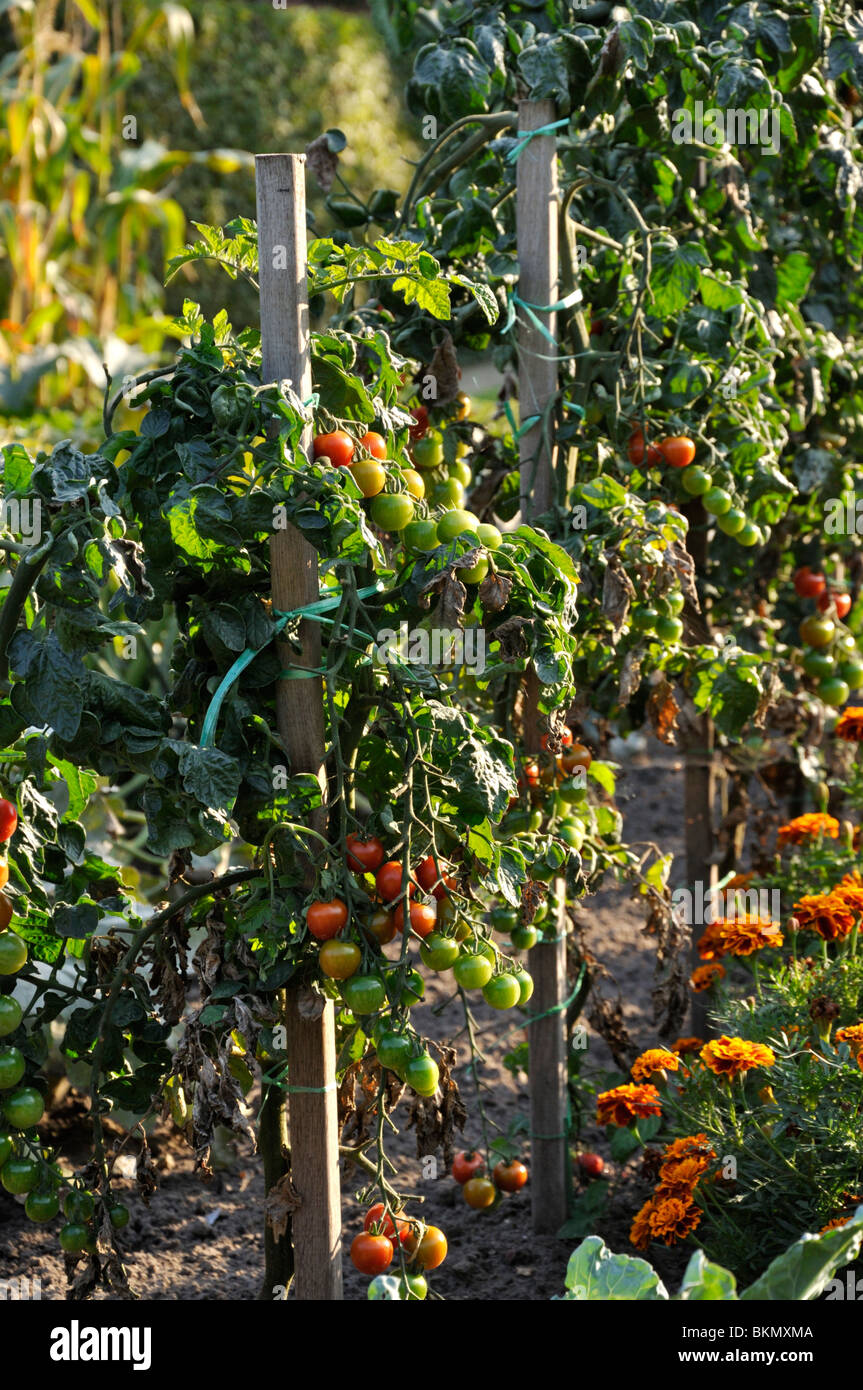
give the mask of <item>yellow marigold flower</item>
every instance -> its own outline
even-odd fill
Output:
[[[836,1042],[846,1042],[853,1058],[859,1062],[863,1051],[863,1023],[859,1023],[837,1030],[835,1037]]]
[[[863,707],[847,707],[840,716],[834,731],[836,736],[847,741],[859,742],[863,740]]]
[[[690,984],[694,992],[703,992],[710,988],[716,981],[725,977],[726,972],[724,967],[720,961],[713,961],[697,967],[692,974]]]
[[[647,1082],[655,1074],[668,1071],[678,1071],[680,1064],[680,1058],[672,1051],[660,1048],[648,1049],[636,1059],[631,1068],[631,1074],[635,1082]]]
[[[635,1119],[661,1114],[658,1089],[651,1085],[624,1084],[600,1094],[597,1098],[597,1123],[602,1124],[611,1124],[623,1127],[628,1125]]]
[[[778,846],[781,848],[789,844],[796,845],[820,835],[826,838],[838,839],[840,827],[838,819],[823,813],[808,813],[793,819],[778,829]]]
[[[671,1197],[658,1202],[654,1211],[650,1214],[649,1221],[650,1232],[654,1239],[662,1240],[668,1247],[675,1244],[696,1229],[700,1222],[702,1214],[700,1208],[691,1201]]]
[[[776,1106],[778,1105],[771,1085],[766,1085],[758,1091],[758,1098],[765,1106]]]
[[[672,1050],[682,1056],[699,1051],[704,1044],[704,1039],[696,1036],[679,1037],[672,1046]]]
[[[855,913],[844,899],[832,892],[827,894],[806,895],[793,905],[793,913],[800,925],[800,929],[807,929],[815,932],[826,941],[843,940],[851,934],[855,924]]]
[[[775,1053],[766,1045],[724,1035],[718,1039],[708,1042],[701,1051],[700,1055],[703,1062],[716,1076],[732,1080],[754,1068],[772,1066],[775,1061]]]

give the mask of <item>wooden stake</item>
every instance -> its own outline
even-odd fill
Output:
[[[291,1175],[301,1203],[293,1217],[292,1232],[296,1263],[294,1297],[305,1300],[341,1299],[341,1231],[333,1005],[328,1001],[317,1018],[302,1017],[296,991],[288,990],[285,1015],[289,1086],[309,1089],[292,1095],[290,1106]],[[305,156],[296,155],[258,155],[256,171],[263,380],[288,380],[304,402],[312,391],[306,264]],[[277,728],[289,756],[291,773],[312,772],[318,779],[325,799],[326,781],[324,766],[325,730],[322,683],[319,676],[279,681],[276,697]],[[295,528],[275,532],[271,545],[272,602],[278,612],[303,607],[319,599],[317,552]],[[314,671],[322,666],[320,628],[314,621],[300,624],[301,657],[288,644],[278,644],[283,667],[302,666]],[[322,834],[326,826],[325,806],[312,824]],[[276,1108],[267,1106],[261,1119],[276,1114]],[[268,1254],[279,1246],[269,1235]]]
[[[568,1183],[566,1018],[561,1008],[567,987],[563,908],[555,919],[548,918],[556,942],[537,945],[531,953],[531,970],[535,984],[531,1013],[542,1018],[528,1027],[532,1162],[531,1187],[534,1231],[554,1234],[567,1218]],[[544,306],[558,300],[558,197],[556,140],[552,134],[532,138],[520,154],[517,167],[517,243],[520,271],[519,298],[527,304]],[[558,388],[555,348],[521,309],[518,317],[520,421],[542,414]],[[554,460],[538,422],[520,437],[521,513],[526,521],[548,510],[556,499]],[[539,683],[534,672],[528,674],[524,712],[524,741],[527,752],[538,751],[541,737],[538,712]],[[519,129],[525,133],[555,122],[553,101],[520,102]],[[556,314],[533,311],[554,336]],[[559,900],[563,900],[563,883],[553,884]]]

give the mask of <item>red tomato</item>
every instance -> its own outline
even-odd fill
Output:
[[[575,743],[568,750],[561,755],[561,764],[565,772],[571,773],[578,768],[586,770],[591,766],[592,756],[589,750],[582,743]]]
[[[388,861],[378,869],[375,881],[378,894],[384,903],[392,903],[403,897],[403,865],[397,861]],[[416,884],[409,883],[409,897],[415,896],[416,890]]]
[[[836,614],[839,619],[844,619],[850,611],[852,604],[850,594],[829,590],[817,599],[817,608],[823,612],[829,611],[831,605],[835,607]]]
[[[406,1220],[397,1217],[395,1223],[390,1215],[386,1212],[383,1202],[378,1202],[371,1207],[367,1213],[364,1222],[364,1231],[369,1232],[376,1228],[373,1233],[384,1235],[392,1241],[398,1236],[399,1241],[403,1246],[409,1241],[411,1233],[411,1223]]]
[[[526,1185],[528,1178],[528,1168],[519,1160],[514,1160],[508,1163],[502,1161],[495,1165],[493,1172],[494,1181],[501,1190],[508,1193],[516,1192]]]
[[[4,894],[0,893],[0,931],[5,931],[9,924],[13,915],[13,905],[9,898]]]
[[[579,1165],[585,1176],[592,1178],[599,1177],[603,1171],[604,1167],[604,1162],[601,1156],[593,1152],[584,1152],[579,1155],[578,1160]]]
[[[694,441],[686,436],[672,436],[661,441],[659,448],[665,462],[675,468],[686,468],[695,458],[696,449]]]
[[[429,904],[413,902],[410,905],[410,924],[413,931],[422,938],[429,936],[436,926],[436,912],[434,907]],[[393,913],[393,921],[397,931],[402,932],[404,927],[404,902],[399,902]]]
[[[324,941],[335,937],[347,922],[348,911],[345,903],[337,898],[330,901],[316,901],[309,905],[306,915],[307,923],[310,932],[316,939]]]
[[[568,747],[572,745],[573,741],[573,736],[572,731],[567,725],[560,732],[560,742],[563,747]],[[543,750],[547,750],[548,744],[548,735],[544,734],[541,740],[541,746]]]
[[[315,437],[313,443],[313,451],[315,459],[326,455],[335,467],[349,466],[354,456],[354,440],[344,431],[338,430],[329,433],[321,434]]]
[[[446,874],[435,860],[434,856],[430,854],[415,868],[415,876],[422,889],[433,894],[438,901],[443,900],[447,894],[447,890],[455,887],[455,879],[450,875]]]
[[[528,760],[523,764],[524,774],[524,778],[528,787],[535,787],[539,785],[541,775],[539,765],[535,760]]]
[[[14,833],[18,824],[17,810],[13,803],[5,799],[0,799],[0,842],[7,842]]]
[[[387,447],[385,439],[378,433],[373,431],[369,431],[361,437],[360,443],[374,458],[381,459],[387,459]]]
[[[375,1235],[368,1232],[363,1232],[355,1237],[351,1245],[351,1259],[356,1268],[362,1273],[372,1276],[380,1274],[391,1264],[394,1253],[392,1242],[386,1235]]]
[[[630,436],[628,444],[628,455],[630,463],[637,467],[643,464],[645,457],[645,444],[644,437],[640,429],[636,429]],[[663,456],[660,448],[654,445],[649,445],[647,449],[647,461],[649,466],[655,466],[662,461]]]
[[[378,838],[373,836],[365,839],[355,834],[349,834],[346,839],[347,855],[347,862],[350,869],[355,872],[374,872],[382,865],[385,855],[383,844]]]
[[[478,1176],[484,1171],[485,1163],[481,1155],[475,1151],[458,1151],[455,1156],[451,1170],[452,1176],[456,1182],[462,1185],[472,1178]]]
[[[417,440],[423,437],[427,433],[429,425],[429,415],[427,409],[423,404],[411,409],[410,414],[414,417],[416,424],[410,428],[409,435],[412,440]]]
[[[806,598],[816,598],[826,593],[827,586],[826,576],[819,572],[813,572],[807,565],[797,570],[794,579],[794,587],[798,596]]]

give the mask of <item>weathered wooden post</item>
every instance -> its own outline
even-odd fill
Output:
[[[556,940],[533,948],[530,968],[536,983],[530,1012],[539,1019],[528,1027],[532,1162],[531,1182],[533,1223],[536,1232],[556,1232],[567,1218],[568,1183],[566,1019],[562,1007],[566,991],[566,949],[564,937],[564,908],[555,919],[547,919]],[[552,305],[558,300],[558,193],[556,139],[553,134],[537,135],[522,148],[517,161],[517,242],[520,273],[518,297],[527,305]],[[520,316],[518,330],[520,423],[543,413],[559,387],[553,347],[529,317]],[[554,461],[539,421],[520,436],[521,511],[526,521],[548,510],[555,499]],[[539,751],[541,734],[538,713],[539,681],[529,672],[524,713],[524,741],[527,752]],[[554,102],[547,100],[519,103],[519,131],[526,133],[552,124],[555,119]],[[551,335],[555,333],[556,313],[534,311]],[[562,901],[562,883],[554,885]]]
[[[296,991],[289,988],[284,1001],[290,1104],[290,1172],[300,1203],[292,1218],[293,1266],[283,1244],[267,1228],[267,1280],[286,1265],[295,1269],[293,1296],[305,1300],[341,1299],[341,1224],[333,1004],[327,1001],[315,1018],[300,1009]],[[307,401],[312,391],[306,261],[305,156],[275,154],[256,156],[262,370],[264,381],[289,381],[300,399]],[[277,728],[290,759],[290,772],[313,772],[326,792],[324,764],[325,728],[322,682],[319,676],[279,682],[276,698]],[[275,611],[294,610],[319,600],[317,552],[295,528],[275,531],[271,545],[272,600]],[[288,1169],[284,1156],[284,1101],[269,1090],[262,1113],[261,1142],[268,1191]],[[306,621],[300,627],[301,657],[285,645],[279,647],[284,663],[319,671],[321,663],[320,625]],[[314,828],[323,833],[327,823],[323,809]]]

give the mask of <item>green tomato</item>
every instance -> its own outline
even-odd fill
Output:
[[[451,968],[459,957],[460,953],[458,943],[451,937],[446,936],[434,930],[423,942],[420,947],[420,957],[423,963],[430,969],[436,972],[442,972]]]
[[[725,513],[717,516],[717,523],[718,529],[728,536],[737,536],[747,523],[746,515],[741,509],[733,507]]]
[[[857,644],[854,635],[850,632],[841,628],[835,642],[836,647],[842,650],[857,655]]]
[[[748,519],[736,536],[738,543],[747,548],[751,548],[763,544],[764,538],[760,529]]]
[[[662,641],[671,644],[675,644],[679,642],[683,634],[683,624],[679,618],[673,617],[667,617],[662,615],[657,619],[656,628],[656,634]]]
[[[463,488],[467,488],[471,483],[473,479],[473,475],[470,465],[464,459],[458,458],[455,462],[449,469],[449,477],[454,478],[461,484]]]
[[[466,499],[465,488],[457,478],[450,477],[434,485],[429,499],[432,506],[440,507],[446,510],[450,510],[463,507]]]
[[[428,1289],[428,1282],[422,1274],[408,1274],[399,1277],[398,1286],[401,1299],[405,1301],[423,1300],[427,1297]]]
[[[444,448],[441,436],[430,433],[415,442],[411,445],[411,456],[417,468],[424,470],[430,470],[438,467],[442,464],[444,457]]]
[[[406,548],[426,553],[436,549],[439,544],[437,525],[432,519],[417,519],[408,523],[402,534],[402,539]]]
[[[16,1030],[20,1024],[22,1016],[22,1008],[16,999],[6,995],[0,995],[0,1037],[8,1036]]]
[[[836,677],[820,680],[817,687],[817,693],[824,703],[832,707],[838,707],[846,703],[850,694],[849,686],[843,679]]]
[[[422,1096],[432,1096],[437,1088],[439,1079],[439,1068],[431,1056],[427,1052],[413,1057],[408,1061],[404,1071],[405,1083]]]
[[[526,1004],[533,994],[534,986],[534,982],[532,977],[525,969],[519,969],[514,973],[514,977],[519,985],[520,992],[519,1003],[522,1005]]]
[[[341,986],[342,996],[352,1013],[356,1015],[370,1014],[378,1011],[385,1005],[387,996],[383,980],[379,976],[358,974],[344,981]]]
[[[56,1192],[38,1192],[34,1191],[28,1195],[25,1204],[25,1210],[27,1217],[35,1222],[46,1222],[51,1220],[59,1213],[59,1198]]]
[[[481,989],[492,977],[493,966],[484,954],[470,953],[462,956],[456,963],[454,967],[454,974],[457,982],[463,989]]]
[[[863,686],[863,663],[858,660],[849,660],[840,662],[839,675],[853,692]]]
[[[566,806],[582,803],[586,800],[586,781],[585,776],[564,779],[557,788],[557,794],[561,802]]]
[[[476,534],[480,523],[478,519],[472,512],[462,509],[453,509],[445,512],[437,523],[438,536],[442,543],[449,543],[464,533],[469,532]]]
[[[419,972],[411,969],[407,976],[401,992],[400,1001],[402,1007],[409,1008],[420,1002],[425,992],[425,982]]]
[[[466,568],[458,568],[456,572],[459,578],[463,583],[477,584],[482,582],[488,573],[489,565],[488,557],[482,555],[474,566]]]
[[[490,918],[493,929],[501,934],[512,932],[519,924],[521,916],[519,909],[511,906],[497,905],[491,909]]]
[[[499,836],[503,839],[510,839],[514,834],[534,833],[540,829],[542,822],[542,814],[540,810],[531,811],[515,810],[505,816],[499,828]]]
[[[709,489],[703,496],[703,506],[708,513],[717,517],[725,515],[731,510],[733,503],[733,498],[727,490],[717,486]]]
[[[652,606],[637,605],[632,609],[631,618],[631,625],[636,632],[646,632],[653,631],[659,615],[657,609]]]
[[[65,1217],[73,1223],[85,1223],[91,1219],[94,1214],[95,1206],[93,1196],[88,1192],[78,1189],[74,1189],[65,1196],[63,1209]]]
[[[518,925],[513,930],[511,934],[511,940],[514,949],[527,951],[533,948],[537,944],[538,936],[536,929],[531,925]]]
[[[381,1035],[376,1047],[377,1056],[381,1066],[400,1075],[411,1055],[413,1048],[413,1041],[408,1035],[391,1032],[386,1032]]]
[[[15,974],[23,967],[27,960],[27,947],[25,943],[18,935],[11,931],[4,930],[0,932],[0,975],[10,976]]]
[[[711,489],[712,481],[710,473],[705,469],[697,465],[690,465],[681,473],[681,482],[685,491],[693,496],[700,496],[705,494]]]
[[[90,1240],[90,1233],[88,1227],[82,1223],[68,1223],[62,1227],[59,1233],[59,1239],[61,1247],[66,1253],[73,1254],[80,1253],[85,1250]]]
[[[682,612],[685,605],[685,599],[682,591],[676,590],[655,601],[660,616],[667,616],[676,617]]]
[[[497,526],[489,523],[480,523],[477,529],[478,536],[482,544],[489,550],[494,551],[501,547],[503,540],[503,536]]]
[[[8,1090],[18,1085],[25,1073],[26,1065],[24,1057],[17,1047],[9,1047],[0,1051],[0,1090]]]
[[[802,664],[804,670],[809,676],[823,679],[832,675],[836,665],[834,656],[828,651],[817,649],[810,649],[804,653]]]
[[[109,1219],[111,1224],[114,1229],[121,1229],[128,1224],[130,1217],[129,1209],[123,1204],[117,1203],[109,1206]]]
[[[580,822],[572,821],[564,821],[558,828],[558,834],[569,847],[577,852],[581,851],[585,834],[585,828]]]
[[[493,977],[483,988],[483,997],[490,1006],[497,1010],[506,1010],[516,1006],[520,999],[520,987],[519,982],[513,974],[501,974]]]
[[[9,1157],[0,1172],[0,1181],[5,1190],[15,1195],[29,1193],[36,1185],[39,1179],[40,1171],[39,1164],[31,1157]]]
[[[13,1142],[11,1136],[6,1133],[0,1133],[0,1169],[4,1165],[12,1153],[13,1147]]]
[[[31,1087],[24,1087],[13,1091],[3,1103],[3,1113],[7,1121],[14,1127],[20,1129],[27,1129],[37,1124],[44,1113],[44,1103],[39,1091]]]
[[[413,499],[407,494],[380,493],[371,502],[371,515],[374,522],[385,532],[394,533],[402,531],[413,519],[415,511]]]

